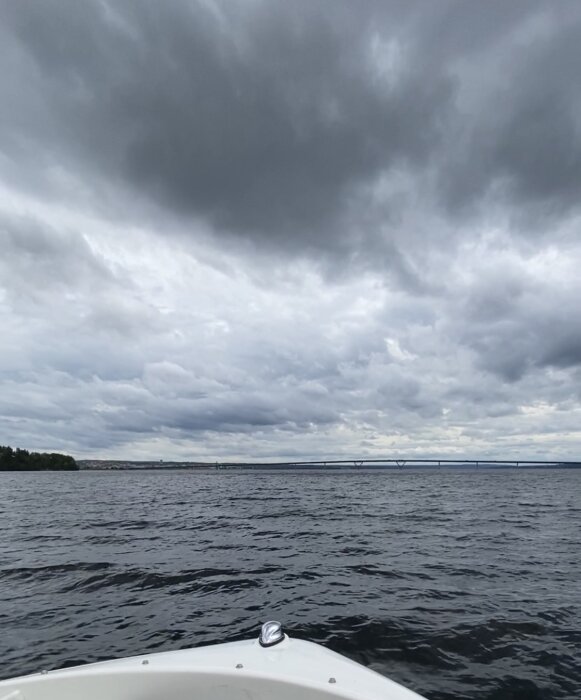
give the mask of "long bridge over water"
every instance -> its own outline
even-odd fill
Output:
[[[258,462],[216,462],[215,467],[219,469],[293,469],[312,469],[383,468],[402,469],[406,467],[430,468],[443,467],[459,468],[463,466],[473,468],[581,468],[581,462],[556,460],[537,460],[459,459],[385,458],[387,459],[352,459]]]

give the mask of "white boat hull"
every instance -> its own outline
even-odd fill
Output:
[[[0,700],[274,700],[329,700],[342,698],[348,700],[423,700],[419,695],[376,673],[319,645],[286,637],[281,642],[266,649],[257,641],[245,641],[127,658],[61,670],[40,673],[0,682]]]

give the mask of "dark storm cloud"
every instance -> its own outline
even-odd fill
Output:
[[[455,208],[470,206],[492,191],[502,203],[518,207],[520,216],[544,214],[559,218],[578,206],[581,175],[581,77],[578,67],[581,62],[581,9],[573,3],[560,3],[544,7],[539,19],[545,18],[547,22],[545,29],[528,38],[524,36],[507,47],[499,41],[498,51],[505,54],[497,69],[498,73],[474,113],[468,116],[463,129],[459,131],[457,144],[450,143],[451,161],[444,164],[444,181],[448,203]]]
[[[31,153],[57,147],[65,158],[83,160],[72,167],[101,169],[179,211],[206,216],[216,227],[292,247],[337,249],[346,253],[354,247],[347,225],[350,206],[357,206],[359,191],[383,171],[404,163],[420,167],[431,155],[453,94],[453,82],[441,71],[434,73],[416,49],[393,56],[394,66],[380,65],[391,57],[372,54],[373,42],[396,41],[402,17],[410,14],[392,6],[392,17],[368,2],[362,12],[353,5],[332,3],[251,3],[217,5],[213,11],[204,3],[79,3],[69,0],[41,4],[12,2],[3,5],[3,28],[19,40],[5,51],[29,73],[33,87],[43,92],[43,118],[23,135],[17,120],[13,120],[11,137]]]
[[[432,3],[295,3],[107,2],[62,0],[40,3],[8,1],[1,6],[6,62],[26,75],[26,84],[9,82],[10,105],[5,105],[5,150],[45,163],[54,156],[80,172],[96,170],[183,214],[203,216],[217,229],[277,246],[311,252],[322,249],[343,257],[380,248],[392,210],[382,207],[384,230],[363,213],[374,206],[367,189],[380,177],[410,168],[420,189],[430,168],[437,180],[437,186],[451,210],[464,210],[492,192],[504,203],[543,207],[559,214],[576,205],[581,166],[581,80],[577,68],[581,60],[580,12],[574,4],[436,2]],[[468,105],[459,105],[459,94],[472,83],[482,93]],[[383,247],[383,258],[396,261],[403,256],[400,248]]]

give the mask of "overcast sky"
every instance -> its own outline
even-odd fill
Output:
[[[78,457],[226,459],[363,456],[581,458],[581,4],[576,0],[549,1],[221,0],[1,0],[0,13],[0,444],[69,452]]]

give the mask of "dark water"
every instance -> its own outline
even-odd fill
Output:
[[[581,471],[508,471],[450,472],[405,471],[401,472],[295,473],[90,472],[45,474],[0,474],[0,677],[96,660],[256,636],[260,621],[281,618],[290,634],[325,644],[413,688],[432,699],[533,699],[581,698]]]

